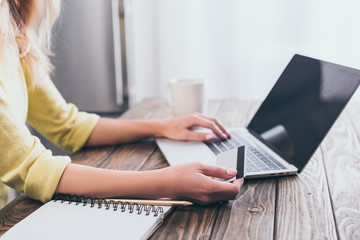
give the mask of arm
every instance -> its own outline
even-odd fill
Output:
[[[82,148],[88,139],[95,126],[97,125],[99,118],[97,115],[79,111],[75,105],[66,102],[48,76],[46,74],[35,87],[28,89],[28,109],[27,122],[33,127],[42,135],[62,149],[70,152],[74,152]],[[26,77],[29,71],[25,71]]]
[[[101,118],[95,127],[86,144],[88,146],[92,146],[107,145],[130,142],[150,137],[165,137],[178,140],[195,140],[202,141],[214,139],[214,135],[210,133],[201,133],[192,131],[192,127],[202,127],[210,129],[220,138],[223,139],[230,137],[230,135],[220,123],[214,118],[207,117],[198,113],[188,116],[167,120],[155,120],[151,121],[139,120],[127,120],[115,119]]]
[[[147,198],[154,199],[163,198],[184,199],[196,202],[202,204],[207,204],[213,202],[234,199],[237,195],[244,180],[237,180],[232,183],[216,181],[209,177],[214,177],[226,179],[236,176],[236,171],[212,166],[207,166],[197,163],[193,163],[180,166],[173,166],[162,169],[150,171],[122,171],[102,169],[73,164],[69,164],[65,170],[57,188],[56,192],[104,198]],[[151,137],[166,137],[181,140],[209,140],[213,138],[213,134],[196,132],[192,131],[193,127],[199,126],[211,129],[215,134],[224,139],[230,136],[222,126],[216,119],[207,117],[200,114],[194,114],[185,117],[167,120],[155,120],[151,121],[111,119],[101,118],[95,127],[87,142],[87,146],[94,146],[115,144],[135,141],[141,139]]]
[[[209,177],[230,178],[236,175],[236,171],[212,166],[206,166],[199,163],[191,163],[150,171],[122,171],[102,169],[73,164],[70,164],[66,167],[56,191],[58,193],[65,193],[104,198],[125,198],[147,198],[154,199],[163,198],[184,199],[203,204],[232,199],[236,197],[243,182],[241,178],[232,183],[224,182],[220,182]]]
[[[117,171],[82,166],[70,163],[70,158],[52,156],[51,152],[46,150],[37,139],[32,137],[21,120],[16,117],[3,120],[0,142],[14,148],[5,147],[3,153],[12,154],[0,169],[0,176],[1,180],[34,198],[45,202],[49,200],[54,192],[101,197],[146,197],[151,198],[166,197],[187,199],[202,203],[231,199],[235,197],[241,184],[241,180],[232,183],[221,183],[210,178],[208,176],[227,178],[234,176],[234,172],[225,173],[224,169],[194,164],[170,167],[159,170],[143,172]],[[197,126],[210,128],[217,135],[224,138],[225,129],[214,119],[198,114],[181,118],[160,121],[131,121],[111,119],[102,119],[98,121],[97,116],[79,113],[73,105],[66,103],[47,77],[40,86],[29,91],[29,108],[28,121],[37,128],[47,137],[53,140],[61,146],[69,150],[75,151],[87,141],[89,146],[106,145],[132,141],[151,136],[163,136],[175,139],[181,139],[204,140],[209,138],[209,134],[195,133],[190,128]],[[3,112],[3,116],[13,116],[10,105],[4,105],[1,109],[10,110]],[[0,105],[7,102],[0,100]],[[9,129],[14,129],[10,135]]]
[[[3,81],[0,77],[0,173],[0,181],[11,187],[23,192],[30,197],[44,202],[50,200],[55,190],[63,171],[70,161],[70,158],[66,156],[52,156],[51,151],[46,150],[38,138],[32,136],[25,124],[26,113],[28,109],[26,103],[27,99],[26,86],[17,89],[19,83],[25,83],[20,74],[16,78]],[[16,89],[11,91],[8,89]]]
[[[152,199],[163,198],[184,199],[203,204],[219,201],[234,199],[238,193],[243,181],[242,179],[229,183],[216,181],[209,177],[215,177],[227,179],[236,176],[236,171],[211,166],[207,166],[197,163],[193,163],[180,166],[174,166],[152,171],[144,171],[140,172],[108,170],[69,164],[65,170],[56,191],[58,193],[66,193],[104,198],[124,197],[131,198],[148,198]],[[198,126],[210,129],[219,137],[223,139],[230,137],[223,126],[215,119],[199,114],[195,114],[187,116],[168,120],[155,120],[151,121],[137,120],[128,120],[101,118],[95,127],[87,142],[86,146],[92,146],[107,145],[130,142],[150,137],[165,137],[180,140],[196,140],[201,141],[213,139],[214,135],[210,133],[203,133],[195,132],[191,129]]]

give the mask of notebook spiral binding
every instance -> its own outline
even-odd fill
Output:
[[[129,211],[129,213],[137,212],[137,214],[141,214],[143,211],[146,212],[146,215],[151,215],[149,214],[154,213],[154,217],[158,216],[159,212],[161,214],[164,212],[162,207],[152,205],[148,205],[133,203],[119,201],[102,199],[100,198],[96,198],[81,196],[66,194],[56,194],[53,198],[54,201],[61,201],[61,203],[66,203],[70,204],[74,203],[77,205],[87,206],[89,203],[91,208],[96,207],[99,209],[105,207],[105,211],[111,209],[114,211],[120,210],[122,212]]]

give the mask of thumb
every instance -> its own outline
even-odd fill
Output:
[[[240,179],[237,179],[232,182],[232,184],[236,185],[239,190],[240,190],[243,185],[244,181],[244,179],[242,178],[238,178]]]
[[[203,169],[202,168],[202,173],[208,176],[224,179],[227,179],[233,177],[237,175],[237,171],[233,169],[225,168],[214,166],[205,165]]]

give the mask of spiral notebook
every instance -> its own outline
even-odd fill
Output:
[[[47,203],[18,223],[5,233],[0,240],[25,239],[47,240],[50,239],[54,240],[75,239],[147,239],[156,229],[171,210],[171,207],[133,204],[116,201],[110,201],[72,196],[62,196]]]

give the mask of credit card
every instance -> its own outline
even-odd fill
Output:
[[[216,164],[218,166],[225,167],[223,168],[236,169],[237,171],[237,175],[229,179],[223,180],[225,179],[215,179],[222,181],[226,181],[231,182],[235,180],[236,179],[245,177],[246,165],[246,160],[245,162],[246,156],[245,145],[240,147],[229,150],[221,153],[217,155]]]
[[[246,158],[245,154],[246,154],[245,148],[245,144],[244,146],[238,147],[237,152],[237,172],[236,179],[245,177],[246,173],[245,174],[246,168]]]

